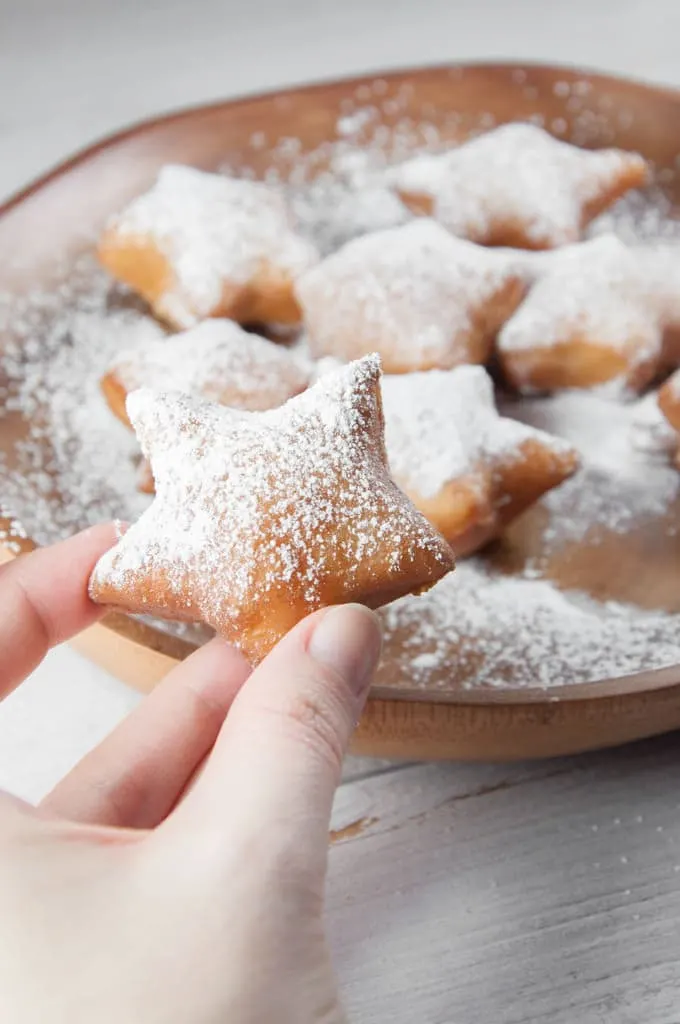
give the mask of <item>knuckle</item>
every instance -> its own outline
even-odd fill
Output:
[[[302,696],[293,702],[290,711],[291,718],[298,723],[302,739],[317,753],[339,770],[344,756],[344,745],[340,736],[337,723],[338,715],[330,706],[332,702],[324,698],[320,699]]]
[[[276,710],[289,734],[295,743],[301,743],[317,757],[339,772],[344,758],[346,739],[350,726],[348,712],[333,680],[316,678],[302,680],[296,689]],[[274,710],[270,704],[268,711]]]
[[[216,734],[226,718],[229,706],[205,693],[193,689],[185,691],[191,704],[194,717],[201,728]]]
[[[0,842],[5,846],[12,840],[23,835],[27,821],[31,820],[35,814],[35,809],[26,804],[18,797],[0,789]]]
[[[52,645],[53,629],[46,614],[36,603],[23,580],[22,575],[18,572],[9,577],[12,586],[8,590],[7,600],[17,606],[17,618],[27,624],[28,632],[37,648],[45,651]]]
[[[149,794],[143,778],[132,773],[125,773],[109,786],[103,786],[97,796],[101,809],[99,814],[105,814],[107,823],[116,827],[128,827],[132,828],[141,827],[149,800]]]

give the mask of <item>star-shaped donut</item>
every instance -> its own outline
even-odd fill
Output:
[[[537,499],[572,475],[578,467],[578,455],[567,442],[497,413],[491,379],[481,366],[464,366],[451,370],[382,377],[382,387],[387,455],[392,476],[417,507],[448,540],[457,556],[467,555],[483,546]]]
[[[187,328],[208,317],[227,317],[242,322],[298,323],[301,315],[293,293],[293,279],[318,259],[314,246],[295,232],[290,212],[281,194],[262,184],[210,174],[185,166],[168,165],[162,169],[154,186],[110,220],[100,241],[98,255],[104,267],[148,301],[157,316],[178,329]]]
[[[147,387],[156,391],[183,391],[221,404],[252,411],[261,411],[278,406],[307,387],[313,372],[311,364],[281,346],[246,331],[232,320],[215,319],[205,321],[194,328],[133,350],[120,352],[101,381],[102,389],[112,412],[129,426],[125,404],[127,395],[138,388]]]
[[[153,469],[157,490],[151,506],[96,566],[89,587],[93,600],[133,612],[207,623],[228,641],[238,645],[250,660],[257,663],[283,634],[308,613],[324,605],[356,600],[375,608],[406,593],[425,590],[454,567],[451,549],[390,479],[386,464],[379,385],[379,360],[374,355],[326,376],[308,390],[274,411],[251,413],[211,404],[177,393],[132,392],[127,411]]]
[[[380,354],[385,372],[398,373],[436,368],[445,369],[464,363],[482,363],[488,359],[497,330],[518,306],[525,292],[525,254],[488,249],[454,237],[432,219],[416,219],[402,226],[370,234],[350,242],[299,278],[295,288],[303,310],[309,346],[314,357],[333,356],[349,360],[375,351]]]
[[[499,332],[498,349],[501,365],[509,381],[520,390],[531,392],[573,387],[586,388],[617,380],[630,390],[639,391],[655,376],[665,359],[669,358],[671,343],[680,328],[680,249],[627,245],[611,234],[602,236],[537,258],[534,266],[537,279],[523,304]]]
[[[645,159],[636,154],[614,149],[587,151],[558,140],[534,125],[512,122],[438,155],[424,153],[389,171],[388,179],[404,202],[416,213],[433,216],[455,235],[486,245],[545,250],[578,241],[587,223],[630,189],[646,184],[649,172]]]

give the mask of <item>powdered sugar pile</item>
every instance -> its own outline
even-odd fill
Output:
[[[553,450],[567,452],[569,446],[561,439],[532,429],[514,419],[498,417],[492,382],[486,371],[479,366],[462,366],[454,370],[385,376],[381,382],[385,419],[385,435],[389,464],[395,479],[410,490],[427,497],[435,496],[448,482],[476,472],[482,465],[518,455],[519,446],[531,436]]]

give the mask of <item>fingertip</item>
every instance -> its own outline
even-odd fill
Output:
[[[94,603],[89,596],[89,582],[96,563],[115,543],[116,531],[113,523],[109,522],[90,527],[56,544],[28,552],[2,568],[3,621],[0,631],[0,647],[4,652],[2,693],[9,692],[42,658],[49,648],[69,638],[91,624],[104,613],[104,609]]]
[[[63,543],[79,544],[99,550],[101,555],[115,545],[129,527],[129,524],[120,520],[110,520],[87,527]]]
[[[314,660],[341,677],[358,700],[364,701],[380,658],[382,646],[382,632],[379,619],[373,611],[360,603],[329,607],[313,624],[307,640],[307,652]]]

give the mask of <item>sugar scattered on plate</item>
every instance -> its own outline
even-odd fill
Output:
[[[12,337],[5,350],[1,393],[5,416],[15,416],[19,436],[10,462],[5,454],[1,464],[4,508],[16,514],[27,534],[41,544],[50,543],[87,526],[108,519],[135,520],[149,502],[136,488],[137,444],[132,434],[109,412],[98,385],[103,373],[119,350],[142,348],[164,335],[154,320],[136,310],[88,256],[70,268],[68,279],[53,293],[35,293],[20,301],[0,297],[0,323],[9,323]]]
[[[634,607],[613,602],[596,602],[576,593],[562,593],[547,580],[530,580],[493,573],[481,557],[466,561],[421,598],[406,597],[383,610],[388,658],[378,674],[377,684],[400,688],[414,687],[429,691],[478,688],[504,689],[522,686],[544,688],[607,678],[677,663],[680,658],[680,615],[648,614]]]

